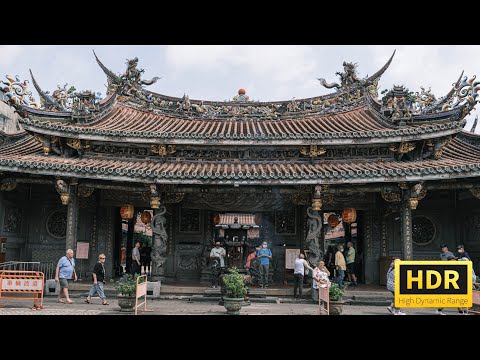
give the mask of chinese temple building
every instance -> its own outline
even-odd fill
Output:
[[[6,241],[5,260],[56,262],[67,248],[76,249],[78,242],[88,243],[89,255],[84,268],[92,269],[99,253],[107,254],[107,275],[111,276],[122,260],[122,248],[126,246],[127,268],[132,246],[134,220],[140,212],[153,210],[152,216],[142,216],[152,228],[152,276],[167,281],[208,281],[208,255],[214,241],[220,240],[230,253],[227,263],[241,267],[248,250],[266,240],[274,255],[270,269],[273,282],[283,283],[285,274],[285,248],[305,249],[309,263],[316,265],[329,246],[352,239],[356,250],[361,283],[379,284],[383,275],[379,269],[383,258],[394,256],[404,259],[438,259],[442,242],[448,244],[452,252],[462,243],[478,265],[480,258],[480,136],[465,130],[466,118],[477,104],[480,82],[463,74],[454,82],[449,93],[439,98],[422,88],[420,92],[411,92],[402,85],[378,94],[378,81],[393,60],[394,55],[373,76],[358,78],[356,64],[344,62],[339,84],[319,79],[322,86],[333,89],[331,94],[311,98],[269,102],[252,102],[242,88],[232,101],[221,102],[194,100],[185,95],[179,98],[153,93],[146,88],[159,79],[144,80],[136,58],[128,61],[125,73],[117,76],[94,55],[108,82],[107,96],[102,99],[97,92],[61,87],[51,93],[42,89],[32,74],[32,82],[41,100],[36,103],[25,82],[9,77],[2,84],[5,100],[21,116],[18,120],[24,131],[13,134],[0,132],[0,234]],[[128,223],[127,235],[122,233],[122,223]],[[343,231],[332,231],[341,224]]]

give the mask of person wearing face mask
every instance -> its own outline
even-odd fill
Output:
[[[471,259],[468,253],[464,250],[464,246],[462,245],[458,245],[457,248],[457,258],[459,259],[466,258],[471,261]]]
[[[267,248],[267,243],[265,240],[262,244],[262,249],[258,251],[257,252],[257,257],[260,258],[260,267],[261,287],[263,288],[267,288],[268,286],[268,274],[270,261],[272,260],[272,254],[271,250]]]
[[[338,250],[335,255],[335,260],[336,276],[334,281],[338,284],[340,288],[344,287],[343,281],[345,273],[346,267],[345,256],[344,258],[343,252],[344,250],[343,245],[338,245],[337,250],[338,248]]]

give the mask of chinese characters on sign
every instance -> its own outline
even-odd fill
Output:
[[[2,279],[2,284],[1,288],[3,291],[8,290],[16,290],[14,291],[23,290],[34,290],[41,291],[43,286],[43,281],[40,279],[6,279]]]

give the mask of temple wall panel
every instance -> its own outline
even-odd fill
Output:
[[[109,266],[105,265],[106,274],[107,278],[111,278],[113,267],[113,250],[115,214],[115,207],[99,207],[96,214],[97,218],[97,227],[96,232],[97,236],[95,249],[89,257],[88,262],[90,269],[87,271],[91,271],[97,259],[98,254],[104,253],[106,256],[106,264],[110,264]]]

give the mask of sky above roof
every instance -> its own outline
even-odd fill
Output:
[[[103,45],[15,46],[0,46],[0,78],[5,81],[5,75],[18,75],[22,80],[30,78],[28,68],[32,71],[41,88],[52,92],[59,85],[69,84],[75,86],[77,90],[91,90],[105,94],[106,78],[93,57],[92,48],[106,66],[115,73],[124,73],[126,59],[139,58],[139,68],[145,69],[142,79],[149,79],[159,75],[160,80],[147,89],[161,94],[180,97],[187,93],[191,99],[214,100],[220,101],[232,99],[240,87],[244,88],[253,101],[273,101],[306,98],[333,92],[321,86],[317,78],[325,78],[327,82],[339,82],[335,72],[343,70],[342,61],[358,63],[358,72],[361,78],[374,73],[385,64],[396,48],[396,54],[391,65],[380,81],[380,90],[389,89],[394,85],[404,85],[411,91],[421,91],[420,86],[431,89],[436,98],[448,93],[463,69],[469,77],[480,73],[480,46],[426,45],[402,46],[388,45],[381,46],[313,45],[284,46],[278,45],[151,45],[147,46],[127,45]],[[465,129],[469,130],[478,111],[474,110],[468,117]],[[480,134],[480,124],[475,131]],[[31,85],[31,90],[38,96]]]

